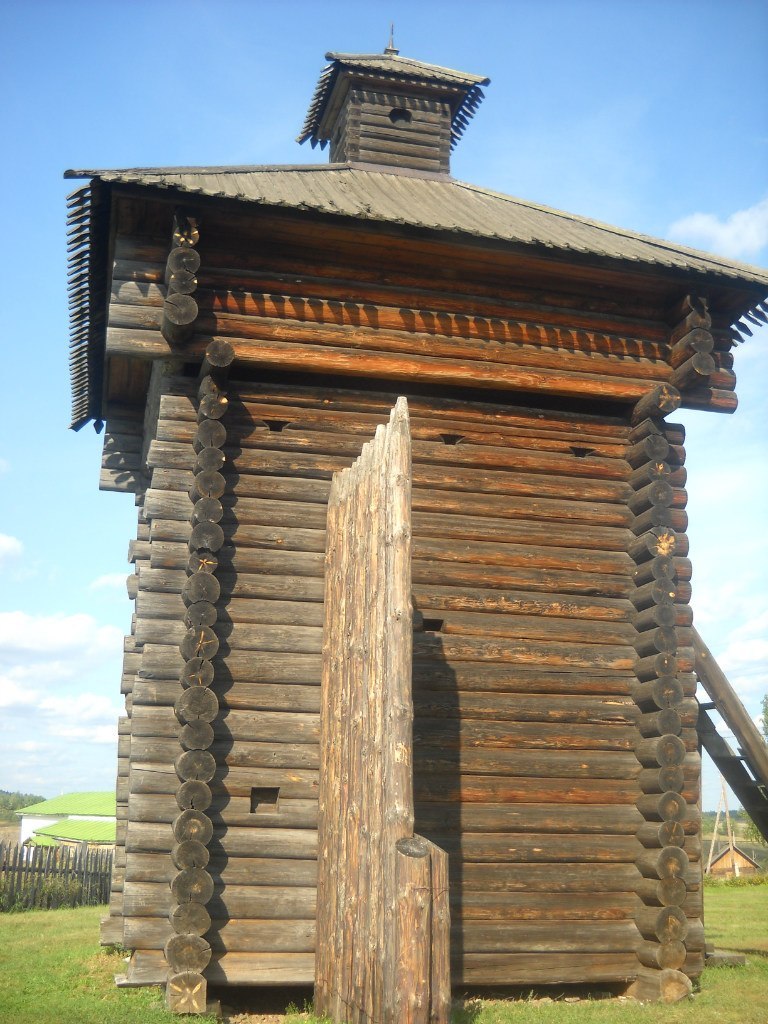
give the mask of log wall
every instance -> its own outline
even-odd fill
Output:
[[[674,380],[686,405],[731,410],[734,404],[727,338],[703,324],[690,303],[669,326],[637,298],[584,310],[576,297],[499,283],[491,258],[469,261],[464,294],[425,277],[426,242],[408,257],[420,270],[392,266],[387,239],[371,241],[371,260],[391,261],[386,277],[349,258],[350,241],[336,233],[335,265],[327,264],[328,237],[308,224],[301,234],[272,223],[268,265],[234,218],[206,230],[192,291],[198,317],[182,351],[167,323],[166,241],[117,238],[108,332],[109,367],[116,385],[153,361],[146,412],[120,408],[109,421],[102,486],[139,491],[140,515],[129,594],[136,600],[123,684],[130,716],[120,739],[118,837],[110,929],[134,952],[129,983],[164,982],[171,910],[181,722],[174,710],[180,693],[202,683],[214,693],[220,710],[212,723],[208,871],[211,880],[208,982],[238,984],[312,983],[314,968],[320,692],[326,507],[332,474],[350,465],[401,393],[409,398],[413,444],[414,751],[415,829],[449,853],[453,975],[456,984],[629,982],[645,972],[699,973],[702,956],[697,804],[699,769],[695,728],[683,432],[652,411],[631,424],[630,408]],[[182,363],[199,364],[212,340],[230,344],[236,358],[222,434]],[[222,533],[214,564],[219,591],[190,597],[190,552],[211,550],[212,523]],[[197,606],[195,628],[212,632],[207,669],[179,650],[186,642],[188,607]],[[516,391],[541,396],[542,410],[514,405]],[[578,412],[585,398],[602,400],[610,414]],[[460,397],[457,386],[488,389],[488,401]],[[675,537],[673,552],[657,548],[666,535]]]
[[[654,817],[643,790],[653,793],[654,769],[636,753],[650,722],[644,695],[656,632],[634,628],[657,584],[655,562],[635,562],[636,524],[645,516],[643,439],[623,420],[551,413],[409,396],[414,438],[413,549],[416,830],[450,853],[453,972],[457,984],[531,983],[544,951],[548,982],[631,979],[637,972],[641,913],[655,898],[643,864],[653,841],[644,823]],[[209,870],[213,882],[210,980],[311,982],[313,971],[319,710],[325,509],[332,472],[349,464],[393,402],[393,394],[230,382],[221,500],[223,543],[217,555],[217,653],[211,661],[221,713],[213,723]],[[148,450],[152,475],[144,506],[150,529],[149,557],[139,564],[135,633],[142,660],[133,686],[124,911],[126,945],[136,949],[134,977],[159,980],[172,903],[169,888],[180,724],[173,709],[185,668],[177,646],[183,642],[195,442],[199,429],[194,385],[178,377],[160,401],[157,437]],[[668,428],[675,456],[673,496],[663,508],[680,532],[668,605],[683,636],[689,622],[681,430]],[[692,804],[698,793],[695,717],[687,704],[681,708],[680,792]],[[699,859],[694,823],[685,820],[681,840],[693,865]],[[698,882],[688,869],[690,913],[697,915]],[[678,653],[683,688],[693,684],[684,647]]]

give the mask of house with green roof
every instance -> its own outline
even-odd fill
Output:
[[[108,842],[114,843],[116,816],[116,802],[114,791],[98,791],[65,794],[21,808],[16,811],[20,818],[20,843],[31,842],[38,846],[38,832],[41,841],[56,840],[62,830],[75,828],[75,833],[80,830],[79,838],[75,839],[70,832],[70,841],[99,843]],[[106,835],[104,825],[111,829],[111,840],[97,837]]]
[[[86,843],[90,846],[114,846],[116,833],[116,819],[64,819],[36,830],[29,840],[29,845],[51,845],[72,846]]]

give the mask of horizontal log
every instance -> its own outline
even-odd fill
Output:
[[[533,951],[539,954],[626,951],[631,951],[637,933],[632,922],[574,922],[566,929],[556,922],[528,921],[501,923],[466,923],[463,929],[463,952]],[[314,920],[254,920],[214,921],[208,936],[213,950],[247,952],[286,951],[311,952],[314,947]],[[135,917],[126,919],[125,943],[134,949],[161,949],[170,936],[170,925],[159,917]]]
[[[437,656],[455,661],[506,661],[517,664],[568,668],[605,669],[623,671],[632,671],[637,660],[634,650],[627,645],[532,640],[524,642],[504,637],[478,637],[453,634],[415,633],[414,638],[414,657],[419,659]],[[215,637],[207,626],[187,631],[182,623],[176,624],[169,620],[139,619],[136,625],[136,638],[147,644],[177,643],[184,646],[182,653],[185,657],[214,656],[219,645],[225,655],[232,650],[300,654],[319,654],[322,646],[322,631],[320,627],[275,625],[231,624],[219,621]]]
[[[675,369],[681,365],[694,353],[711,353],[714,348],[714,339],[710,331],[701,327],[696,327],[682,333],[674,332],[672,336],[674,340],[670,348],[669,359],[670,365]]]
[[[682,720],[677,708],[670,707],[643,714],[638,721],[638,727],[640,734],[644,737],[650,737],[668,734],[678,735],[682,728]],[[686,723],[695,725],[695,717],[691,722]]]
[[[660,824],[654,820],[645,823],[638,828],[637,837],[644,847],[654,849],[671,846],[685,847],[685,830],[681,822],[671,821],[665,821]]]
[[[678,878],[684,876],[688,868],[689,862],[688,856],[682,848],[669,846],[659,850],[647,850],[638,856],[635,863],[640,872],[645,878],[660,879]]]
[[[581,805],[572,807],[554,806],[550,804],[475,804],[457,805],[449,803],[416,803],[416,827],[426,834],[437,835],[440,829],[451,828],[457,835],[474,832],[500,832],[539,833],[551,836],[547,843],[561,844],[566,835],[633,835],[643,822],[640,813],[633,806],[605,805]]]
[[[475,985],[495,985],[499,976],[509,979],[509,984],[534,985],[582,984],[586,982],[625,982],[635,976],[637,969],[636,953],[597,954],[557,954],[544,958],[539,954],[474,953],[464,955],[452,964],[452,977],[456,984]],[[213,984],[278,986],[283,985],[311,985],[314,978],[314,953],[261,953],[214,953],[211,963],[206,970],[206,976]],[[160,951],[140,950],[133,954],[127,985],[163,984],[167,976],[167,966]],[[689,953],[685,969],[692,960]]]
[[[631,524],[633,517],[624,504],[610,504],[600,500],[591,501],[577,493],[575,498],[519,494],[474,493],[466,489],[454,493],[425,486],[413,488],[412,497],[414,511],[455,513],[463,515],[492,516],[506,518],[541,519],[550,522],[554,520],[581,522],[589,526],[599,525],[624,527]],[[241,475],[237,482],[237,499],[259,498],[314,503],[326,503],[330,480],[289,474],[271,476]],[[168,497],[168,501],[183,502],[183,509],[189,508],[179,495],[186,495],[192,479],[183,473],[181,478],[169,475],[177,470],[156,469],[152,472],[159,493],[147,495],[148,508],[156,519],[161,508],[150,505],[151,501],[161,502],[163,491],[180,492]],[[174,516],[181,514],[181,507],[175,506]]]
[[[635,915],[635,921],[640,932],[644,938],[662,943],[684,941],[688,931],[688,922],[684,913],[677,907],[668,906],[663,908],[647,907],[639,909]]]
[[[663,969],[673,969],[678,970],[684,967],[687,953],[685,945],[679,941],[673,941],[665,943],[651,942],[642,943],[638,946],[637,953],[640,963],[650,968]]]
[[[642,563],[651,558],[687,554],[687,537],[678,535],[673,531],[663,527],[657,527],[650,530],[646,533],[638,536],[629,543],[628,552],[631,558],[638,563]]]
[[[550,920],[579,921],[627,920],[642,906],[635,893],[591,893],[587,894],[499,892],[490,893],[469,891],[453,894],[453,904],[454,912],[457,918],[457,932],[463,922],[476,921],[500,922]]]
[[[498,978],[503,977],[506,984],[528,986],[537,984],[544,986],[626,981],[634,977],[637,971],[637,956],[635,952],[625,953],[570,952],[566,954],[551,953],[545,956],[540,953],[465,953],[458,962],[452,963],[452,978],[455,984],[492,986],[498,984]]]
[[[235,742],[228,738],[214,741],[210,749],[217,762],[230,768],[260,768],[317,769],[319,755],[316,745],[307,743],[275,742]],[[166,738],[145,737],[137,736],[131,744],[131,765],[144,764],[167,764],[173,762],[174,752],[178,753],[178,740],[170,737]]]
[[[663,879],[647,878],[639,879],[636,889],[638,897],[647,905],[658,906],[681,906],[686,899],[688,892],[685,879],[678,877],[672,877]]]
[[[354,306],[372,301],[395,308],[410,308],[413,315],[449,321],[451,312],[467,315],[467,311],[484,320],[498,317],[565,327],[569,345],[578,345],[581,336],[577,328],[594,330],[597,323],[602,334],[620,334],[624,356],[645,354],[650,358],[659,358],[669,337],[666,325],[639,314],[622,316],[607,308],[586,311],[572,308],[572,298],[547,293],[540,303],[533,303],[529,289],[517,289],[513,299],[511,289],[501,289],[496,281],[486,287],[482,279],[474,282],[478,290],[470,295],[443,287],[431,277],[420,281],[411,272],[394,276],[389,283],[372,282],[370,271],[351,262],[343,269],[338,266],[334,275],[322,263],[298,262],[294,257],[288,266],[284,261],[278,266],[244,265],[241,258],[235,271],[231,248],[225,245],[209,255],[201,272],[201,284],[218,292],[231,288],[236,291],[281,293],[295,298],[291,301],[334,300]],[[162,279],[156,266],[165,256],[145,247],[136,249],[134,239],[124,239],[126,256],[119,249],[113,288],[122,290],[122,281],[146,283]],[[137,292],[145,296],[148,288],[132,285],[125,301],[138,301]],[[430,112],[413,111],[421,126],[437,117]],[[630,348],[630,337],[650,340],[647,349]],[[671,324],[683,317],[669,316]],[[123,262],[131,257],[141,262]],[[158,303],[156,295],[149,304]]]
[[[635,679],[628,673],[593,667],[588,676],[577,668],[556,670],[532,666],[484,662],[447,664],[425,659],[414,664],[414,681],[419,686],[437,690],[503,691],[513,693],[611,694],[627,696]],[[232,682],[319,685],[320,661],[319,656],[232,651],[225,656],[214,659],[213,663],[219,684]],[[172,645],[148,644],[144,649],[140,677],[144,679],[178,679],[185,662]]]
[[[429,838],[452,856],[460,857],[462,864],[475,863],[545,863],[554,864],[593,863],[597,865],[616,863],[633,863],[643,847],[634,836],[579,835],[571,834],[566,837],[558,837],[551,834],[537,835],[494,833],[488,834],[482,833],[448,834],[439,830],[434,833],[430,832]]]
[[[681,390],[691,387],[695,388],[706,384],[710,376],[716,371],[716,364],[711,354],[701,351],[693,353],[688,359],[678,365],[670,379],[671,385]]]
[[[213,950],[222,951],[231,949],[243,952],[312,952],[314,948],[314,920],[275,920],[214,921],[207,937]],[[125,940],[128,947],[135,949],[162,949],[172,933],[170,923],[161,917],[130,917],[125,919]]]
[[[672,767],[682,765],[686,755],[686,748],[684,742],[679,736],[669,735],[659,737],[642,739],[635,744],[635,752],[641,764],[648,767]]]
[[[686,778],[685,766],[671,766],[662,768],[650,768],[644,769],[639,773],[638,780],[641,789],[644,793],[661,794],[670,791],[681,793],[684,787]]]
[[[679,408],[681,400],[679,392],[669,384],[661,384],[641,397],[634,407],[631,418],[631,422],[634,427],[648,418],[662,418]]]
[[[504,439],[504,445],[491,445],[489,436],[479,445],[463,434],[442,433],[430,440],[413,440],[413,465],[425,466],[442,465],[456,469],[463,467],[478,472],[510,471],[539,473],[595,480],[626,481],[629,475],[629,468],[621,457],[623,450],[617,446],[611,450],[611,457],[604,457],[596,449],[575,443],[558,450],[523,437]],[[359,453],[366,434],[324,431],[301,431],[293,424],[268,418],[268,413],[263,417],[264,423],[254,424],[252,414],[238,419],[237,399],[233,394],[232,413],[227,419],[228,446],[222,443],[229,460],[238,467],[247,467],[249,454],[271,452],[284,458],[289,454],[335,457],[349,464]],[[190,452],[187,437],[192,441],[192,430],[181,431],[177,426],[174,435],[183,439],[181,443],[155,440],[149,446],[148,465],[154,467],[188,469]],[[326,465],[322,458],[317,459],[318,468]],[[270,429],[270,425],[278,423],[280,430]]]
[[[738,405],[738,398],[733,390],[724,390],[711,387],[691,387],[686,390],[682,404],[685,409],[703,409],[728,414],[734,413]]]
[[[227,885],[215,881],[213,896],[206,906],[207,912],[216,920],[255,918],[265,920],[308,920],[314,918],[316,907],[316,888],[296,885],[285,886]],[[173,905],[167,883],[163,881],[151,882],[126,882],[124,902],[124,913],[131,917],[165,917]]]
[[[627,531],[606,526],[594,527],[572,523],[563,525],[550,521],[543,523],[525,520],[517,521],[511,517],[515,509],[509,509],[507,518],[448,514],[431,511],[413,513],[414,531],[420,537],[454,537],[466,540],[498,540],[506,542],[592,550],[624,551],[631,536]],[[235,527],[266,526],[324,531],[325,525],[325,507],[316,503],[224,495],[224,513],[220,520],[229,538],[235,538]],[[191,509],[186,497],[181,491],[149,490],[146,507],[153,518],[188,520]],[[433,506],[439,506],[439,499],[435,498]]]
[[[213,864],[216,855],[223,854],[227,856],[281,858],[304,860],[314,860],[317,850],[317,832],[313,829],[295,829],[262,827],[256,828],[250,827],[238,828],[214,827],[213,836],[207,843]],[[157,823],[129,822],[125,848],[129,854],[137,852],[170,852],[174,844],[173,835],[169,825]],[[209,873],[213,872],[213,867],[209,866]]]
[[[206,813],[213,825],[232,827],[264,827],[315,828],[317,823],[317,801],[288,799],[281,797],[273,803],[255,801],[252,796],[234,796],[226,792],[218,791],[212,794],[212,799]],[[179,814],[174,796],[169,793],[151,793],[131,792],[129,805],[131,821],[158,824],[173,822]],[[279,793],[282,787],[273,787]]]
[[[597,393],[610,400],[627,401],[640,399],[648,391],[648,381],[640,378],[623,378],[574,370],[549,371],[518,366],[500,361],[483,361],[354,347],[357,336],[353,330],[331,329],[319,324],[305,326],[295,320],[289,323],[263,318],[254,324],[253,336],[223,335],[233,346],[238,364],[277,368],[283,371],[315,372],[345,376],[387,379],[396,381],[429,380],[439,384],[554,394],[587,398]],[[139,356],[146,359],[169,359],[174,350],[156,328],[157,317],[145,317],[141,327],[108,326],[107,349],[109,355]],[[186,347],[190,359],[202,358],[205,346],[220,336],[198,332]],[[109,316],[119,318],[123,310],[129,311],[122,319],[138,319],[129,307],[111,307]],[[371,331],[371,345],[381,344],[381,332]],[[434,339],[427,335],[425,345],[431,345]]]
[[[533,593],[527,601],[504,600],[504,593],[489,591],[484,601],[467,589],[455,595],[447,589],[430,588],[439,592],[439,600],[433,601],[430,594],[414,593],[418,608],[417,623],[439,619],[443,635],[503,636],[534,639],[587,641],[597,643],[631,643],[635,633],[625,613],[624,621],[617,621],[616,608],[594,606],[584,601],[581,608],[576,602],[537,599]],[[170,619],[176,622],[183,616],[187,625],[214,625],[218,619],[221,623],[304,626],[322,626],[322,605],[313,602],[233,598],[220,601],[217,608],[203,600],[185,609],[176,595],[140,591],[135,610],[139,618]],[[597,610],[599,618],[565,617],[573,604],[577,610]],[[535,612],[542,611],[549,614],[524,615],[526,605]],[[463,607],[474,609],[484,605],[489,610],[464,612]],[[510,607],[519,614],[506,614]],[[494,607],[505,614],[493,614]],[[612,612],[612,621],[604,621]]]
[[[636,782],[628,780],[622,781],[594,779],[588,780],[493,777],[478,775],[463,775],[456,778],[437,777],[433,779],[421,774],[414,779],[416,802],[514,803],[595,804],[630,804],[637,795]]]
[[[638,718],[637,708],[631,699],[613,694],[608,698],[570,694],[527,694],[518,692],[512,700],[505,700],[496,693],[467,693],[453,689],[433,690],[417,686],[414,696],[416,719],[448,719],[586,724],[635,724]],[[291,742],[311,742],[306,718],[299,713],[308,711],[318,713],[320,708],[319,687],[297,685],[281,686],[257,683],[234,683],[224,687],[217,682],[216,691],[226,710],[219,733],[234,738],[267,738],[263,731],[268,728],[271,740],[290,734]],[[136,707],[134,725],[134,735],[178,735],[178,722],[161,709],[172,708],[180,690],[176,681],[154,681],[139,679],[135,695]],[[267,712],[265,717],[256,719],[239,715],[243,712]],[[273,712],[290,711],[289,716],[274,717]],[[250,736],[255,723],[255,734]]]
[[[231,710],[310,712],[319,713],[320,707],[319,687],[315,686],[304,686],[297,684],[284,686],[263,683],[217,682],[217,693],[222,704]],[[173,707],[179,691],[179,683],[175,680],[159,680],[138,678],[134,692],[135,707]],[[213,669],[212,663],[205,663]]]
[[[290,745],[299,744],[317,743],[319,739],[319,714],[287,713],[275,711],[252,711],[234,710],[224,707],[214,723],[214,734],[220,738],[234,740],[248,740],[254,742],[284,742]],[[172,708],[152,708],[138,705],[135,710],[133,722],[133,734],[136,738],[147,737],[176,737],[180,731],[178,722]]]

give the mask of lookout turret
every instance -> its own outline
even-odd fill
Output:
[[[481,86],[488,84],[490,79],[401,57],[394,47],[388,46],[382,55],[327,53],[325,58],[330,62],[322,72],[298,141],[330,146],[330,158],[333,163],[349,162],[392,166],[424,172],[450,173],[450,150],[455,146],[483,97]]]

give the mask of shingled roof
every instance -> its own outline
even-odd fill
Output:
[[[116,185],[146,190],[147,195],[167,193],[226,199],[272,209],[308,211],[336,218],[398,226],[461,239],[500,243],[517,252],[616,265],[616,269],[637,268],[675,272],[721,284],[743,286],[754,294],[741,315],[755,324],[768,322],[767,309],[761,304],[768,292],[767,270],[539,205],[442,175],[355,164],[142,168],[111,170],[69,170],[64,177],[91,179],[91,183],[70,196],[70,236],[72,330],[71,365],[74,428],[99,417],[97,389],[103,338],[107,283],[105,275],[109,209],[108,193]],[[744,320],[737,327],[751,333]]]
[[[64,175],[69,178],[96,178],[100,181],[230,199],[266,206],[303,210],[369,221],[374,221],[509,243],[515,246],[542,248],[564,254],[572,253],[669,268],[768,285],[768,271],[680,245],[553,209],[474,185],[444,177],[350,164],[103,170],[70,170]]]
[[[379,82],[389,80],[394,84],[419,82],[423,86],[453,90],[455,95],[451,104],[452,116],[452,145],[456,144],[483,97],[481,86],[489,84],[488,78],[418,61],[401,56],[392,48],[381,54],[347,54],[330,52],[325,55],[330,62],[322,71],[303,126],[296,140],[301,143],[309,139],[314,147],[319,143],[323,148],[328,141],[319,131],[324,112],[338,77],[346,71],[363,80],[369,76]]]

